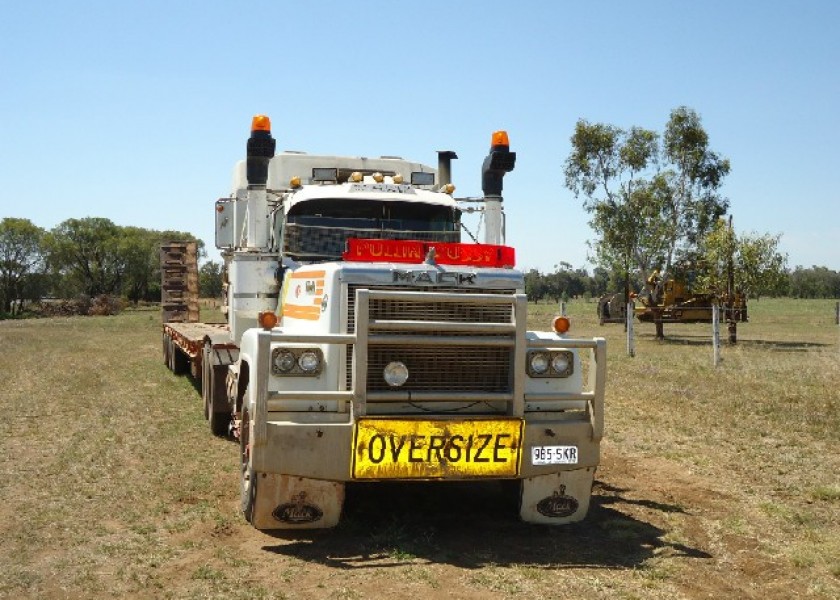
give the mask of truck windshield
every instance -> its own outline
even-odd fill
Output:
[[[297,260],[333,260],[341,258],[347,238],[360,238],[460,242],[460,211],[450,207],[416,202],[361,200],[350,202],[338,199],[325,199],[303,202],[293,207],[287,216],[283,237],[283,249],[285,254]]]

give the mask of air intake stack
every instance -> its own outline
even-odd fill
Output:
[[[236,202],[236,210],[245,210],[244,218],[235,217],[234,222],[244,222],[245,235],[237,240],[236,247],[228,265],[228,276],[230,284],[228,291],[229,321],[233,340],[239,345],[243,331],[257,326],[259,312],[275,311],[278,303],[279,284],[277,280],[278,266],[278,253],[270,248],[270,212],[267,197],[267,187],[269,164],[275,153],[276,142],[271,134],[269,117],[257,114],[252,120],[251,133],[247,142],[246,167],[247,188],[244,202]]]

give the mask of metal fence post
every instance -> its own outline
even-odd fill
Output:
[[[627,352],[630,357],[634,357],[635,355],[634,333],[633,329],[634,303],[631,301],[627,303],[626,312],[626,321],[627,343]]]
[[[712,303],[712,325],[713,347],[713,366],[718,367],[720,360],[720,330],[719,307],[716,301]]]

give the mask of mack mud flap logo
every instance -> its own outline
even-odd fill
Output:
[[[543,499],[536,506],[538,512],[546,517],[555,518],[560,518],[569,516],[576,512],[579,505],[577,500],[571,496],[565,495],[566,485],[560,485],[559,489],[550,496]]]
[[[271,514],[275,519],[286,523],[295,524],[310,523],[319,520],[323,515],[322,509],[312,504],[306,502],[307,492],[302,492],[293,496],[291,502],[278,505]]]

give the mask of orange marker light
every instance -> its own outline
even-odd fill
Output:
[[[507,132],[503,130],[499,130],[492,134],[491,143],[491,147],[502,146],[509,147],[509,140]]]
[[[563,334],[569,331],[571,323],[568,317],[562,316],[555,316],[552,322],[552,326],[553,330],[559,334]]]
[[[271,128],[270,120],[268,116],[264,115],[255,115],[252,120],[251,132],[262,131],[270,132]]]
[[[265,311],[258,314],[258,319],[259,325],[263,328],[268,330],[273,329],[277,325],[278,321],[278,317],[274,312],[270,311]]]

